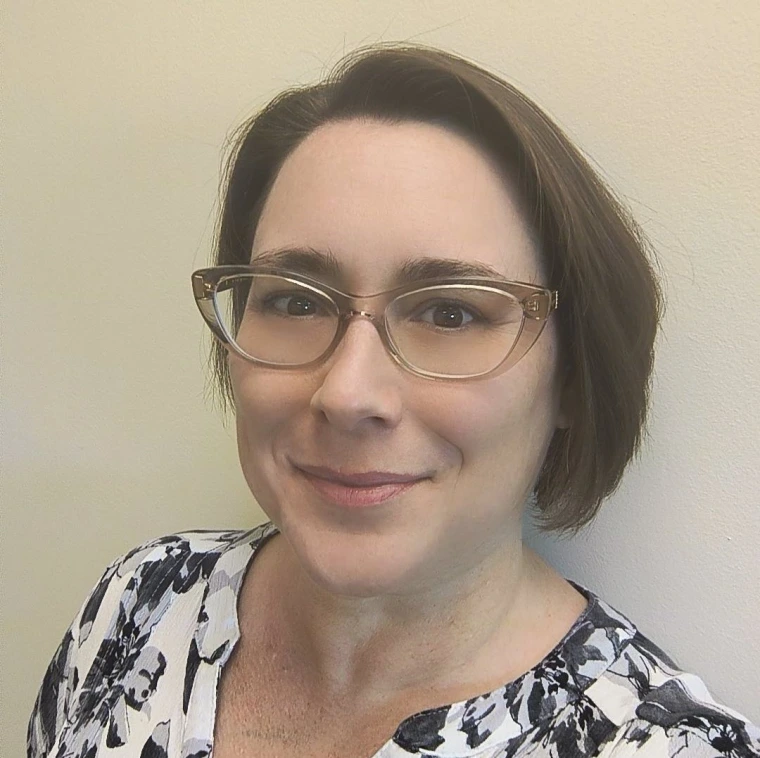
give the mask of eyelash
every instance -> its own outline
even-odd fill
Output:
[[[437,299],[439,300],[427,301],[419,306],[414,312],[418,316],[437,306],[452,306],[469,315],[471,319],[470,323],[481,323],[488,320],[481,314],[472,308],[460,303],[454,299],[445,300]],[[273,293],[266,297],[257,308],[260,312],[265,312],[270,309],[280,315],[287,315],[272,306],[279,299],[292,297],[294,298],[299,297],[313,303],[318,304],[318,299],[309,297],[300,293]],[[319,314],[305,314],[301,317],[305,318]]]

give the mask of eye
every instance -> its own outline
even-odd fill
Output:
[[[274,312],[279,315],[299,317],[318,315],[320,311],[320,305],[318,300],[301,292],[292,292],[290,293],[280,293],[270,294],[260,302],[260,310],[265,313],[270,312]]]
[[[457,329],[482,319],[477,312],[461,303],[451,300],[446,301],[435,301],[426,303],[415,311],[414,319],[422,321],[444,329]]]

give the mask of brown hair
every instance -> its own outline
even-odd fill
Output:
[[[371,46],[349,55],[319,84],[284,91],[239,129],[227,168],[226,185],[217,236],[216,265],[249,263],[256,224],[271,186],[284,160],[307,135],[327,122],[367,116],[392,123],[411,120],[444,125],[467,137],[495,158],[518,190],[528,222],[532,227],[550,280],[545,285],[559,291],[558,332],[574,403],[572,426],[556,430],[535,488],[539,524],[547,530],[577,531],[595,516],[604,498],[617,488],[625,468],[640,446],[647,411],[654,342],[662,307],[661,293],[648,256],[649,247],[637,224],[558,126],[534,103],[513,86],[469,61],[437,49],[406,45]],[[213,355],[215,374],[223,399],[232,399],[226,349],[215,343]]]

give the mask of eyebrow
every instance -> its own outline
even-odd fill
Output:
[[[504,281],[505,276],[489,265],[475,261],[466,261],[455,259],[429,257],[409,258],[402,262],[395,274],[393,287],[428,279],[470,277],[492,279]],[[341,281],[343,277],[343,268],[339,261],[331,251],[322,251],[307,247],[297,247],[262,251],[253,256],[250,264],[268,267],[283,268],[294,272],[335,281]]]

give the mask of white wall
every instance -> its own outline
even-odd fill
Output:
[[[543,104],[598,163],[658,244],[671,301],[658,356],[651,435],[646,451],[593,529],[571,544],[533,538],[564,572],[602,593],[683,663],[699,672],[718,696],[760,722],[760,561],[756,545],[760,527],[758,459],[760,348],[758,217],[760,205],[760,4],[755,0],[528,1],[480,0],[375,1],[138,0],[122,3],[91,0],[9,0],[5,5],[4,200],[2,476],[3,755],[20,755],[25,722],[44,667],[84,595],[108,560],[146,537],[180,528],[250,525],[260,518],[238,472],[233,440],[204,396],[205,337],[189,288],[189,272],[207,261],[222,148],[228,130],[285,85],[313,80],[350,47],[377,40],[414,39],[456,50],[504,74]]]

